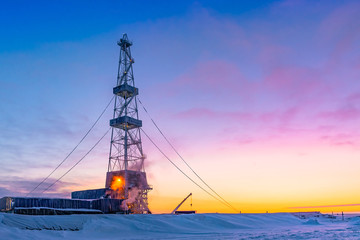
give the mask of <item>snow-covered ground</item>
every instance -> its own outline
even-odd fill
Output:
[[[287,213],[265,214],[204,214],[182,215],[102,215],[78,215],[56,216],[31,216],[0,213],[0,239],[360,239],[360,217],[347,217],[342,221],[341,216],[336,219],[332,219],[321,216],[302,219]]]

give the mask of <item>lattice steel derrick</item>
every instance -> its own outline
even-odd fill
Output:
[[[120,53],[117,80],[117,86],[113,89],[113,93],[116,95],[113,119],[110,121],[110,125],[113,127],[112,132],[108,171],[130,170],[143,171],[144,169],[143,163],[144,159],[142,148],[140,130],[142,123],[138,116],[137,101],[138,90],[135,86],[133,71],[133,66],[134,60],[131,55],[130,47],[132,46],[132,41],[131,43],[125,33],[118,43],[120,47]]]
[[[147,198],[147,193],[152,188],[148,185],[144,168],[144,156],[142,148],[140,129],[142,126],[142,122],[139,118],[138,114],[137,101],[138,90],[135,86],[133,71],[134,58],[132,58],[130,48],[132,44],[125,33],[118,43],[120,47],[120,53],[116,87],[113,88],[115,99],[113,119],[110,120],[110,125],[112,129],[108,169],[106,181],[106,188],[112,188],[111,198],[115,198],[124,199],[126,207],[133,213],[149,213]],[[113,189],[112,185],[115,179],[121,182],[119,178],[125,180],[123,185],[117,189]]]

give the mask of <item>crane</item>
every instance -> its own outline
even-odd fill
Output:
[[[175,214],[179,213],[177,211],[184,202],[191,196],[192,196],[192,193],[190,193],[187,197],[183,199],[183,200],[171,213],[171,214]],[[195,211],[181,211],[181,213],[185,213],[186,214],[191,213],[195,213]]]

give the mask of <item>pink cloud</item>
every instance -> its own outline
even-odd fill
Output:
[[[352,2],[345,5],[338,7],[333,11],[321,22],[319,31],[324,35],[326,41],[330,39],[328,38],[340,37],[339,33],[349,33],[349,28],[352,29],[355,25],[355,29],[351,30],[356,31],[356,27],[360,21],[359,17],[360,9],[360,2]]]
[[[287,66],[272,68],[262,81],[251,81],[246,78],[238,66],[233,63],[222,60],[199,62],[195,67],[186,73],[180,76],[168,86],[166,86],[167,91],[175,92],[179,94],[186,92],[200,92],[204,95],[215,96],[224,96],[227,98],[230,96],[235,96],[243,106],[247,102],[252,102],[254,98],[263,97],[273,97],[284,100],[290,100],[296,103],[301,101],[305,103],[315,98],[320,102],[321,98],[325,99],[329,96],[325,93],[331,92],[331,85],[325,84],[320,71],[303,67]]]
[[[331,134],[335,135],[351,130],[353,126],[343,126],[340,121],[356,119],[360,116],[357,104],[359,88],[355,86],[356,64],[348,64],[351,54],[356,55],[355,43],[359,32],[356,24],[352,29],[347,26],[351,21],[358,22],[355,17],[357,10],[352,9],[355,5],[346,5],[336,9],[330,6],[325,9],[318,3],[315,9],[308,7],[304,1],[285,1],[280,4],[275,4],[277,9],[276,15],[281,18],[292,13],[281,13],[286,9],[293,11],[295,15],[291,17],[292,24],[275,21],[272,17],[267,20],[247,20],[241,23],[234,18],[226,18],[212,15],[204,9],[198,16],[193,16],[191,30],[196,30],[206,46],[196,45],[204,50],[200,54],[185,71],[164,87],[165,92],[171,92],[173,101],[179,101],[178,105],[185,110],[172,115],[183,120],[201,120],[204,124],[223,119],[235,126],[253,132],[248,136],[254,141],[265,136],[282,136],[292,138],[305,136],[321,142],[320,138],[326,134],[330,135],[323,126],[331,126]],[[350,145],[354,140],[344,139],[340,141],[327,141],[333,145]],[[292,36],[295,32],[291,25],[299,29],[307,30],[300,36]],[[311,15],[305,22],[299,21],[305,13]],[[300,14],[297,8],[300,6],[303,10]],[[241,126],[236,126],[237,122],[245,123]],[[335,109],[336,105],[345,107]],[[348,100],[343,97],[350,94]]]
[[[282,125],[283,126],[288,124],[292,121],[296,119],[297,115],[302,111],[299,107],[290,107],[290,108],[283,110],[278,110],[270,112],[260,113],[257,116],[257,120],[260,122],[269,124],[273,123],[277,123]]]
[[[271,69],[280,65],[286,63],[288,56],[294,51],[289,47],[280,45],[270,44],[271,40],[267,39],[268,37],[264,38],[266,39],[261,40],[262,44],[261,49],[259,53],[258,60],[264,67],[267,70],[271,70]]]
[[[356,92],[358,93],[354,93],[348,96],[347,99],[348,103],[353,104],[359,104],[360,102],[360,92]]]
[[[207,119],[211,120],[212,119],[216,120],[221,119],[225,119],[229,120],[233,122],[244,121],[254,121],[262,123],[264,122],[268,123],[273,122],[281,123],[282,125],[286,124],[290,122],[295,118],[299,111],[297,107],[286,109],[283,111],[277,111],[265,113],[261,113],[257,114],[254,111],[253,113],[236,111],[232,112],[226,111],[217,111],[205,108],[193,108],[179,113],[174,116],[184,119]]]
[[[321,101],[326,101],[333,92],[334,85],[329,77],[334,71],[333,67],[324,68],[320,65],[305,68],[306,64],[300,64],[296,61],[301,50],[298,45],[282,44],[285,39],[293,41],[287,34],[279,37],[276,32],[269,32],[269,29],[278,29],[278,22],[257,21],[240,23],[234,18],[226,18],[213,15],[205,9],[197,9],[192,17],[193,21],[189,25],[191,29],[195,29],[208,42],[216,42],[225,55],[241,54],[238,58],[248,59],[253,66],[258,65],[259,69],[265,70],[264,75],[254,81],[245,74],[245,66],[236,63],[229,59],[225,59],[222,54],[209,60],[202,60],[196,64],[185,73],[177,77],[170,85],[166,87],[166,91],[174,93],[199,91],[203,94],[223,96],[230,95],[237,95],[240,100],[252,100],[254,96],[269,95],[280,96],[281,100],[301,101],[308,100],[315,104]],[[355,18],[356,9],[354,5],[349,4],[335,10],[325,17],[321,23],[319,29],[315,28],[322,37],[329,34],[333,37],[334,32],[339,31],[347,24]],[[333,51],[347,52],[351,50],[354,36],[358,31],[351,31],[347,28],[343,42],[338,43],[338,50]],[[293,8],[300,5],[310,11],[304,1],[282,1],[281,4],[273,4],[277,8]],[[321,42],[323,49],[333,49],[332,45],[324,38]],[[332,25],[337,22],[337,18],[341,18],[339,26],[332,30]],[[229,42],[243,40],[245,44],[234,45]],[[251,31],[243,26],[256,27],[257,31]],[[337,61],[338,58],[336,54],[332,56],[331,61]],[[305,33],[309,37],[317,32]],[[308,57],[319,54],[315,52],[306,56]],[[317,10],[321,10],[317,4]],[[344,20],[341,16],[346,16]]]
[[[326,68],[331,72],[340,68],[340,69],[345,67],[341,64],[346,64],[347,68],[349,65],[348,61],[354,57],[354,47],[356,47],[360,39],[360,2],[351,2],[338,7],[327,16],[323,20],[320,24],[318,31],[319,41],[320,46],[324,49],[330,49],[330,56],[327,60],[327,64]]]
[[[253,119],[253,115],[249,113],[235,112],[216,111],[204,108],[196,108],[181,112],[176,115],[176,117],[184,118],[188,118],[192,119],[197,118],[212,120],[227,119],[227,120],[231,119],[233,121],[249,121]]]
[[[245,136],[236,136],[232,138],[221,139],[217,142],[220,143],[218,146],[215,146],[220,150],[226,150],[227,148],[231,148],[233,147],[238,148],[236,147],[252,144],[259,141],[259,139],[256,139]]]
[[[351,121],[358,120],[360,117],[360,110],[354,107],[350,106],[349,107],[345,107],[332,111],[323,112],[319,114],[320,117],[326,119],[330,120],[345,121]]]
[[[8,196],[19,196],[23,197],[27,194],[39,184],[43,179],[32,179],[20,177],[16,177],[12,176],[14,177],[9,177],[0,179],[0,194],[4,194],[0,197],[7,195]],[[60,181],[56,184],[52,186],[49,190],[43,193],[41,192],[44,190],[57,179],[49,178],[48,181],[39,186],[39,188],[34,191],[30,196],[58,197],[70,197],[70,193],[75,186],[79,186],[79,184],[74,182],[68,182]]]
[[[226,126],[233,126],[230,132],[223,128],[222,132],[226,131],[231,139],[231,135],[238,135],[237,131],[241,131],[241,135],[245,134],[244,130],[238,130],[246,127],[246,131],[252,131],[252,136],[244,138],[237,136],[232,141],[243,143],[248,143],[265,138],[268,134],[273,135],[273,134],[282,135],[291,133],[291,134],[309,131],[310,130],[292,126],[292,123],[296,118],[300,110],[296,107],[264,113],[249,112],[233,111],[234,112],[226,111],[217,111],[205,108],[193,108],[179,113],[175,115],[175,118],[180,118],[180,119],[211,122],[216,121],[216,122],[223,121],[227,123]]]
[[[317,102],[323,100],[322,96],[326,97],[327,95],[324,93],[331,91],[331,86],[324,83],[323,77],[320,71],[318,70],[303,67],[287,66],[273,68],[265,78],[264,85],[269,93],[275,93],[279,96],[283,97],[284,101],[286,99],[306,101],[306,103],[310,100],[316,98]]]
[[[323,135],[321,138],[321,140],[328,142],[333,145],[338,146],[344,146],[346,145],[351,146],[355,146],[357,142],[357,135],[356,133],[350,134],[339,133],[337,134],[327,135]]]
[[[214,61],[199,62],[193,69],[182,75],[177,78],[172,84],[179,87],[186,87],[191,91],[193,87],[197,90],[208,91],[218,90],[221,91],[225,90],[233,91],[238,89],[240,85],[246,83],[246,80],[236,65],[232,63],[222,60],[212,60]]]

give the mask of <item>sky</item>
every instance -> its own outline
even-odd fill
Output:
[[[360,17],[360,3],[356,1],[209,1],[33,1],[9,1],[0,5],[0,196],[24,196],[55,168],[81,139],[110,100],[116,80],[119,49],[116,43],[125,32],[133,42],[134,74],[140,98],[152,117],[183,157],[202,178],[225,199],[241,212],[332,211],[360,211],[359,173],[360,165]],[[192,208],[187,201],[181,209],[202,212],[233,212],[192,183],[170,164],[146,138],[142,135],[148,181],[154,189],[149,193],[149,208],[156,213],[171,212],[183,198],[192,192]],[[71,191],[104,187],[110,144],[110,134],[72,171],[46,193],[40,193],[81,158],[107,130],[112,113],[111,106],[86,139],[64,164],[42,186],[36,196],[69,197]],[[143,110],[139,109],[144,129],[166,154],[188,174],[196,179],[156,130]]]

